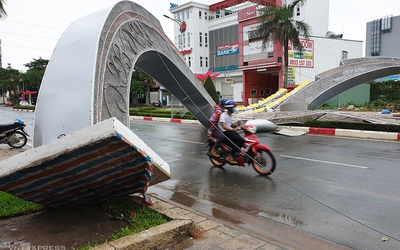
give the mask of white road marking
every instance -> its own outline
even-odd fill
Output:
[[[330,164],[337,165],[345,166],[350,167],[364,169],[368,169],[368,167],[356,165],[342,163],[326,161],[314,159],[300,157],[284,155],[280,155],[280,156],[288,158],[297,159],[301,160],[317,162]]]
[[[185,142],[197,144],[200,144],[201,145],[205,143],[192,141],[178,139],[172,138],[167,138],[165,139],[176,141]]]

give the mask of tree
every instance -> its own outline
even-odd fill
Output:
[[[294,0],[291,4],[280,6],[270,6],[266,7],[261,16],[261,24],[257,30],[263,39],[263,48],[271,41],[278,42],[283,46],[284,52],[284,88],[287,88],[288,62],[288,50],[289,40],[291,40],[294,48],[301,52],[303,48],[299,38],[301,36],[308,40],[310,36],[311,28],[305,21],[298,21],[294,19],[294,14],[296,6],[300,4],[303,5],[306,0]]]
[[[7,13],[4,7],[5,4],[6,6],[6,0],[1,0],[0,3],[0,18],[4,16],[7,16]]]
[[[30,86],[34,87],[39,88],[43,78],[46,68],[48,64],[49,60],[43,59],[40,56],[39,59],[34,59],[30,62],[26,64],[23,65],[28,68],[28,69],[23,78],[24,79],[26,83],[26,87]]]
[[[26,64],[23,65],[28,68],[28,72],[29,70],[33,70],[40,71],[45,70],[49,62],[49,60],[43,59],[40,56],[39,59],[32,59],[34,60]]]
[[[204,86],[204,87],[209,94],[216,103],[219,103],[219,99],[213,82],[210,76],[208,76],[205,81]]]
[[[147,93],[147,98],[150,102],[150,88],[153,82],[153,79],[148,75],[146,73],[135,67],[135,69],[132,74],[131,84],[130,88],[130,92],[134,94],[142,94]]]

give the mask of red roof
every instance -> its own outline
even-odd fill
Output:
[[[225,0],[211,5],[210,4],[209,9],[214,11],[223,9],[237,5],[248,1],[258,4],[263,4],[276,5],[276,0]]]

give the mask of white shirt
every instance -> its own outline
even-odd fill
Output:
[[[232,113],[230,117],[227,110],[226,112],[225,110],[225,112],[221,114],[218,122],[218,127],[222,132],[226,131],[222,126],[221,122],[225,122],[225,123],[227,127],[231,127],[232,124],[234,119],[234,114]]]

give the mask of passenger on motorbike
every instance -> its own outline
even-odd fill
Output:
[[[238,163],[234,156],[237,151],[241,148],[244,142],[244,138],[237,133],[240,124],[233,124],[234,118],[234,114],[236,111],[236,106],[238,106],[234,100],[229,100],[224,104],[226,111],[221,114],[218,124],[218,127],[223,133],[227,139],[228,143],[231,147],[231,152],[227,155],[226,159],[229,163],[233,165],[237,165]]]
[[[224,134],[222,132],[218,127],[218,123],[220,116],[224,111],[224,106],[226,102],[228,100],[224,98],[220,100],[220,103],[215,105],[214,107],[214,111],[212,115],[209,120],[211,124],[209,131],[210,131],[212,136],[217,138],[217,139],[210,153],[214,155],[214,156],[219,158],[221,156],[220,155],[217,151],[219,147],[219,146],[223,141],[225,138]]]

